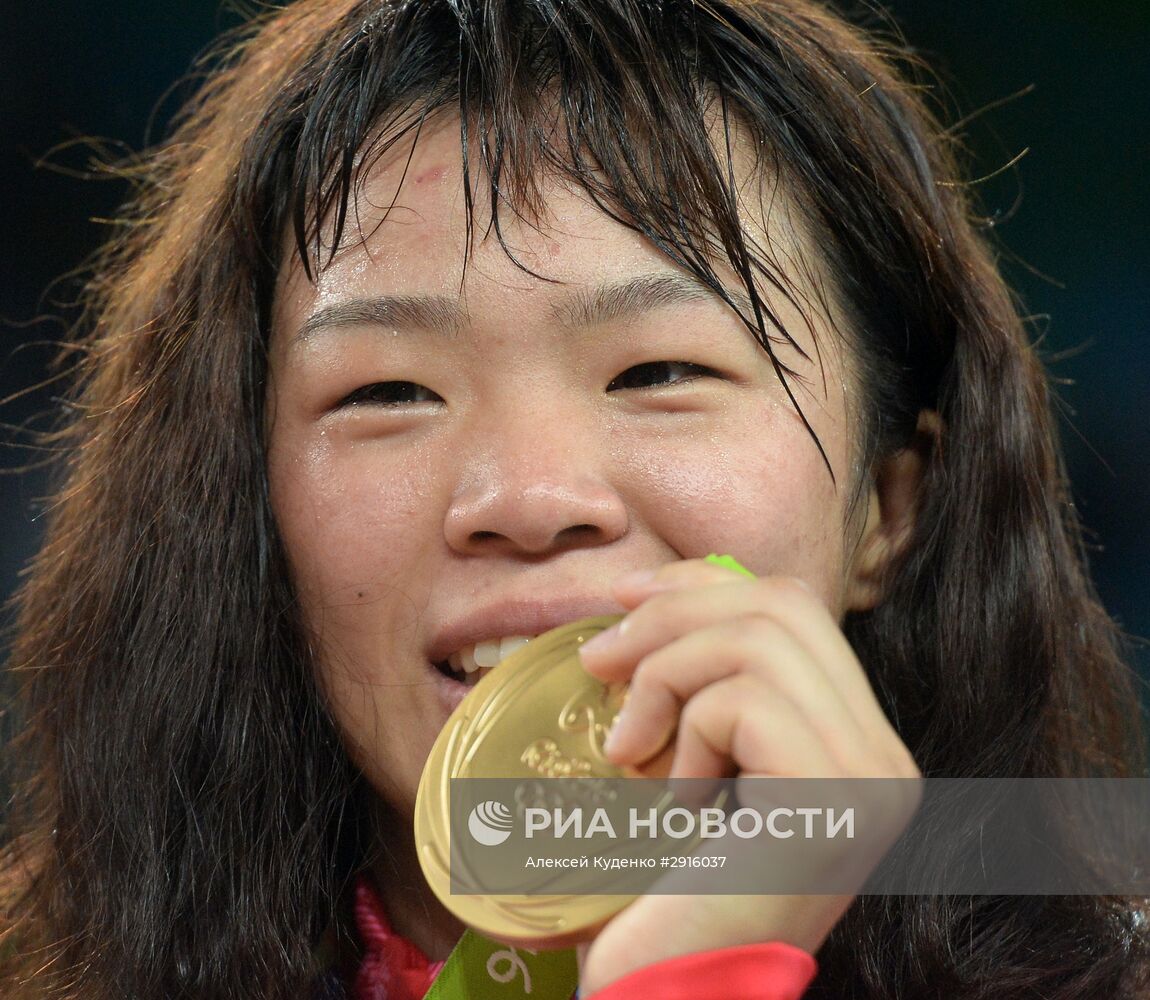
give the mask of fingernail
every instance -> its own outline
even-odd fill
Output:
[[[620,634],[620,622],[601,632],[584,642],[580,647],[580,652],[584,653],[589,651],[593,653],[599,653],[610,647]]]
[[[612,723],[604,742],[604,753],[609,755],[614,749],[618,742],[618,735],[625,718],[626,706],[624,705]]]

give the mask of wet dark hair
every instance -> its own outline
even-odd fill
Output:
[[[305,996],[316,973],[313,950],[367,849],[359,833],[365,795],[325,710],[268,500],[264,450],[267,338],[276,277],[293,250],[313,270],[329,255],[320,224],[334,218],[336,241],[355,227],[348,206],[367,165],[439,110],[459,112],[463,156],[483,167],[467,207],[490,204],[498,240],[501,213],[539,211],[537,179],[547,170],[574,181],[611,215],[723,293],[715,262],[733,267],[752,303],[747,319],[774,358],[759,282],[793,295],[779,265],[738,226],[733,150],[715,139],[739,130],[755,157],[765,196],[781,183],[816,239],[862,373],[866,456],[875,460],[910,443],[920,411],[938,411],[943,429],[930,453],[914,540],[875,611],[849,617],[844,626],[888,715],[927,776],[1062,776],[1145,774],[1135,701],[1111,623],[1091,590],[1051,423],[1044,372],[973,217],[946,140],[914,87],[897,74],[898,52],[805,0],[357,0],[307,0],[265,14],[229,43],[171,140],[147,159],[127,221],[96,267],[80,345],[74,415],[54,441],[69,452],[44,545],[19,596],[19,631],[12,656],[27,724],[18,750],[28,772],[9,842],[5,996],[277,998]],[[1088,897],[859,898],[821,950],[813,998],[1123,997],[1146,985],[1146,943],[1129,902]]]

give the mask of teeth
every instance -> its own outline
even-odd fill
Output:
[[[475,663],[481,667],[494,667],[500,660],[501,643],[498,639],[493,641],[481,641],[475,645],[473,654]]]
[[[468,647],[455,653],[449,657],[448,662],[452,669],[457,673],[472,673],[477,669],[477,665],[474,654],[474,647]]]
[[[505,659],[517,650],[528,644],[531,640],[531,637],[523,636],[512,636],[503,638],[500,642],[500,650],[499,657],[500,661]]]
[[[452,671],[463,679],[471,687],[494,666],[532,640],[530,636],[509,636],[498,639],[485,640],[457,651],[450,656],[447,662]]]

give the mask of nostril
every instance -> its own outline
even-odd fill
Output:
[[[479,495],[453,498],[444,523],[446,541],[459,551],[513,551],[537,555],[559,548],[599,545],[626,533],[628,516],[621,498],[607,487],[597,483],[580,487],[541,483],[522,489],[519,480],[511,479]]]
[[[561,530],[557,537],[561,538],[576,537],[583,536],[589,534],[595,535],[601,532],[600,527],[589,523],[570,526]]]

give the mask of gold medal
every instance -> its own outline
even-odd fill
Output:
[[[605,685],[584,671],[577,651],[584,642],[618,622],[622,616],[603,616],[577,621],[549,631],[507,657],[476,684],[451,715],[432,748],[421,778],[415,808],[415,837],[422,870],[433,892],[451,913],[484,935],[513,945],[562,947],[593,939],[601,928],[637,896],[584,894],[536,895],[453,894],[451,890],[450,791],[453,778],[507,778],[528,781],[539,778],[609,779],[627,777],[667,778],[674,752],[673,740],[638,768],[619,768],[608,761],[603,752],[606,735],[625,701],[627,684]],[[729,556],[708,555],[706,561],[753,576]],[[681,851],[695,846],[679,841]],[[722,793],[711,802],[722,802]]]
[[[602,751],[606,735],[625,698],[626,685],[603,685],[584,670],[577,654],[581,644],[620,619],[616,615],[582,620],[551,630],[513,653],[477,683],[452,714],[433,747],[420,781],[415,810],[415,835],[424,874],[440,901],[459,919],[489,937],[515,945],[559,947],[591,939],[606,922],[635,897],[599,895],[515,896],[451,894],[450,887],[449,795],[451,778],[497,778],[530,779],[559,777],[616,778],[627,774],[607,760]]]

